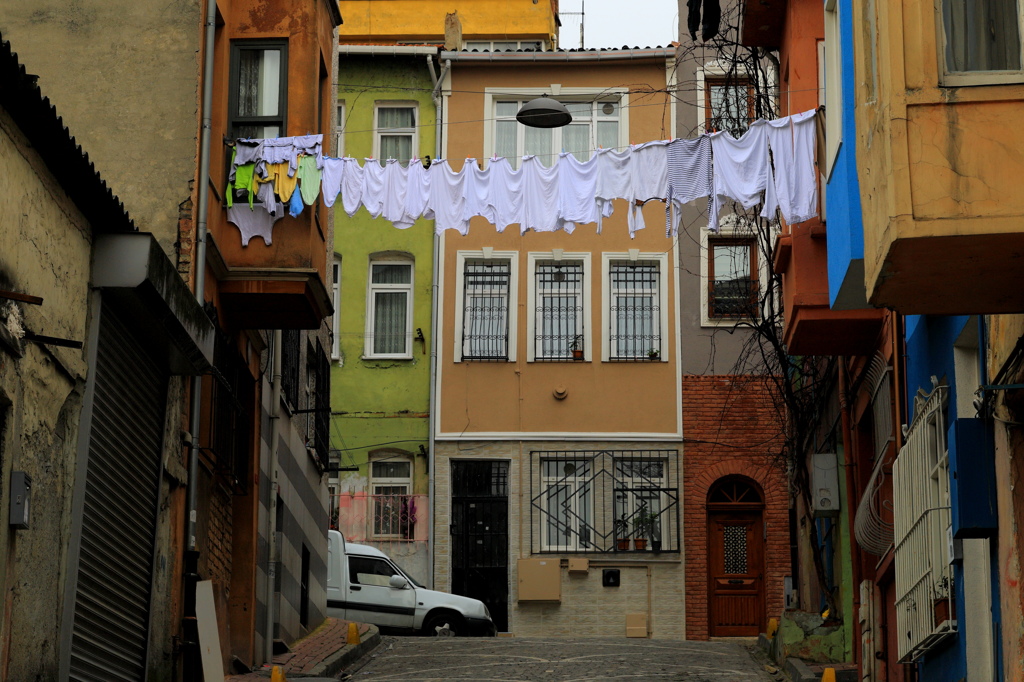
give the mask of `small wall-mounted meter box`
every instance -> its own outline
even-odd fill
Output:
[[[10,508],[9,512],[10,526],[16,529],[29,529],[31,479],[25,472],[15,471],[11,474]]]

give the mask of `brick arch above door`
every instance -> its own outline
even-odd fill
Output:
[[[709,491],[721,480],[735,476],[745,477],[759,486],[763,501],[763,519],[768,525],[768,536],[765,546],[766,617],[777,617],[783,609],[784,576],[790,575],[788,495],[785,473],[781,468],[771,466],[764,454],[739,451],[704,445],[688,448],[684,457],[684,536],[686,576],[686,639],[705,640],[709,638],[708,605],[708,521],[707,504]]]

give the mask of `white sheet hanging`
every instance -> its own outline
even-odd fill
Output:
[[[787,223],[796,224],[818,216],[818,191],[817,174],[814,160],[816,141],[815,110],[808,111],[768,122],[767,132],[777,171],[775,175],[776,192],[780,210]]]

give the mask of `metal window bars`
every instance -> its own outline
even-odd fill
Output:
[[[751,278],[740,278],[738,279],[712,280],[709,284],[708,300],[709,308],[709,318],[740,318],[753,319],[757,317],[759,291],[758,280]]]
[[[510,263],[506,260],[466,260],[464,268],[463,311],[462,332],[462,360],[508,360],[509,336]]]
[[[948,399],[948,386],[938,386],[929,394],[920,393],[915,399],[914,419],[907,433],[906,441],[893,465],[896,584],[896,615],[898,631],[907,635],[899,640],[899,661],[905,663],[917,660],[957,630],[956,619],[950,617],[953,598],[953,575],[948,554],[948,529],[951,523],[949,470],[945,415]]]
[[[329,462],[330,397],[330,364],[326,353],[318,339],[315,372],[315,389],[314,438],[314,448],[317,460],[323,470],[327,469]]]
[[[372,527],[372,535],[376,538],[411,540],[415,537],[415,529],[419,512],[414,495],[408,494],[408,487],[404,485],[374,487],[377,494],[371,495],[373,516]]]
[[[298,409],[300,360],[301,331],[289,329],[282,332],[282,392],[293,409]]]
[[[656,361],[660,359],[661,347],[660,267],[658,261],[620,261],[611,263],[609,271],[611,297],[610,301],[609,360],[645,361]]]
[[[539,360],[584,360],[583,276],[583,264],[579,262],[540,261],[536,263],[535,278],[535,304],[534,359]]]
[[[249,450],[250,418],[247,406],[252,400],[255,389],[255,382],[241,355],[231,345],[227,337],[218,331],[215,338],[214,359],[214,370],[212,379],[210,403],[212,414],[212,448],[216,456],[218,469],[229,476],[234,491],[238,494],[245,494],[249,477]]]
[[[680,535],[678,469],[678,450],[652,450],[645,451],[531,451],[530,505],[531,553],[545,553],[680,552]]]

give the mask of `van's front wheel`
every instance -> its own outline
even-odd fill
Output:
[[[424,622],[422,633],[427,636],[446,636],[443,634],[446,624],[451,636],[465,636],[466,632],[465,623],[462,617],[454,612],[446,611],[441,611],[429,615]],[[443,628],[439,633],[438,628]]]

